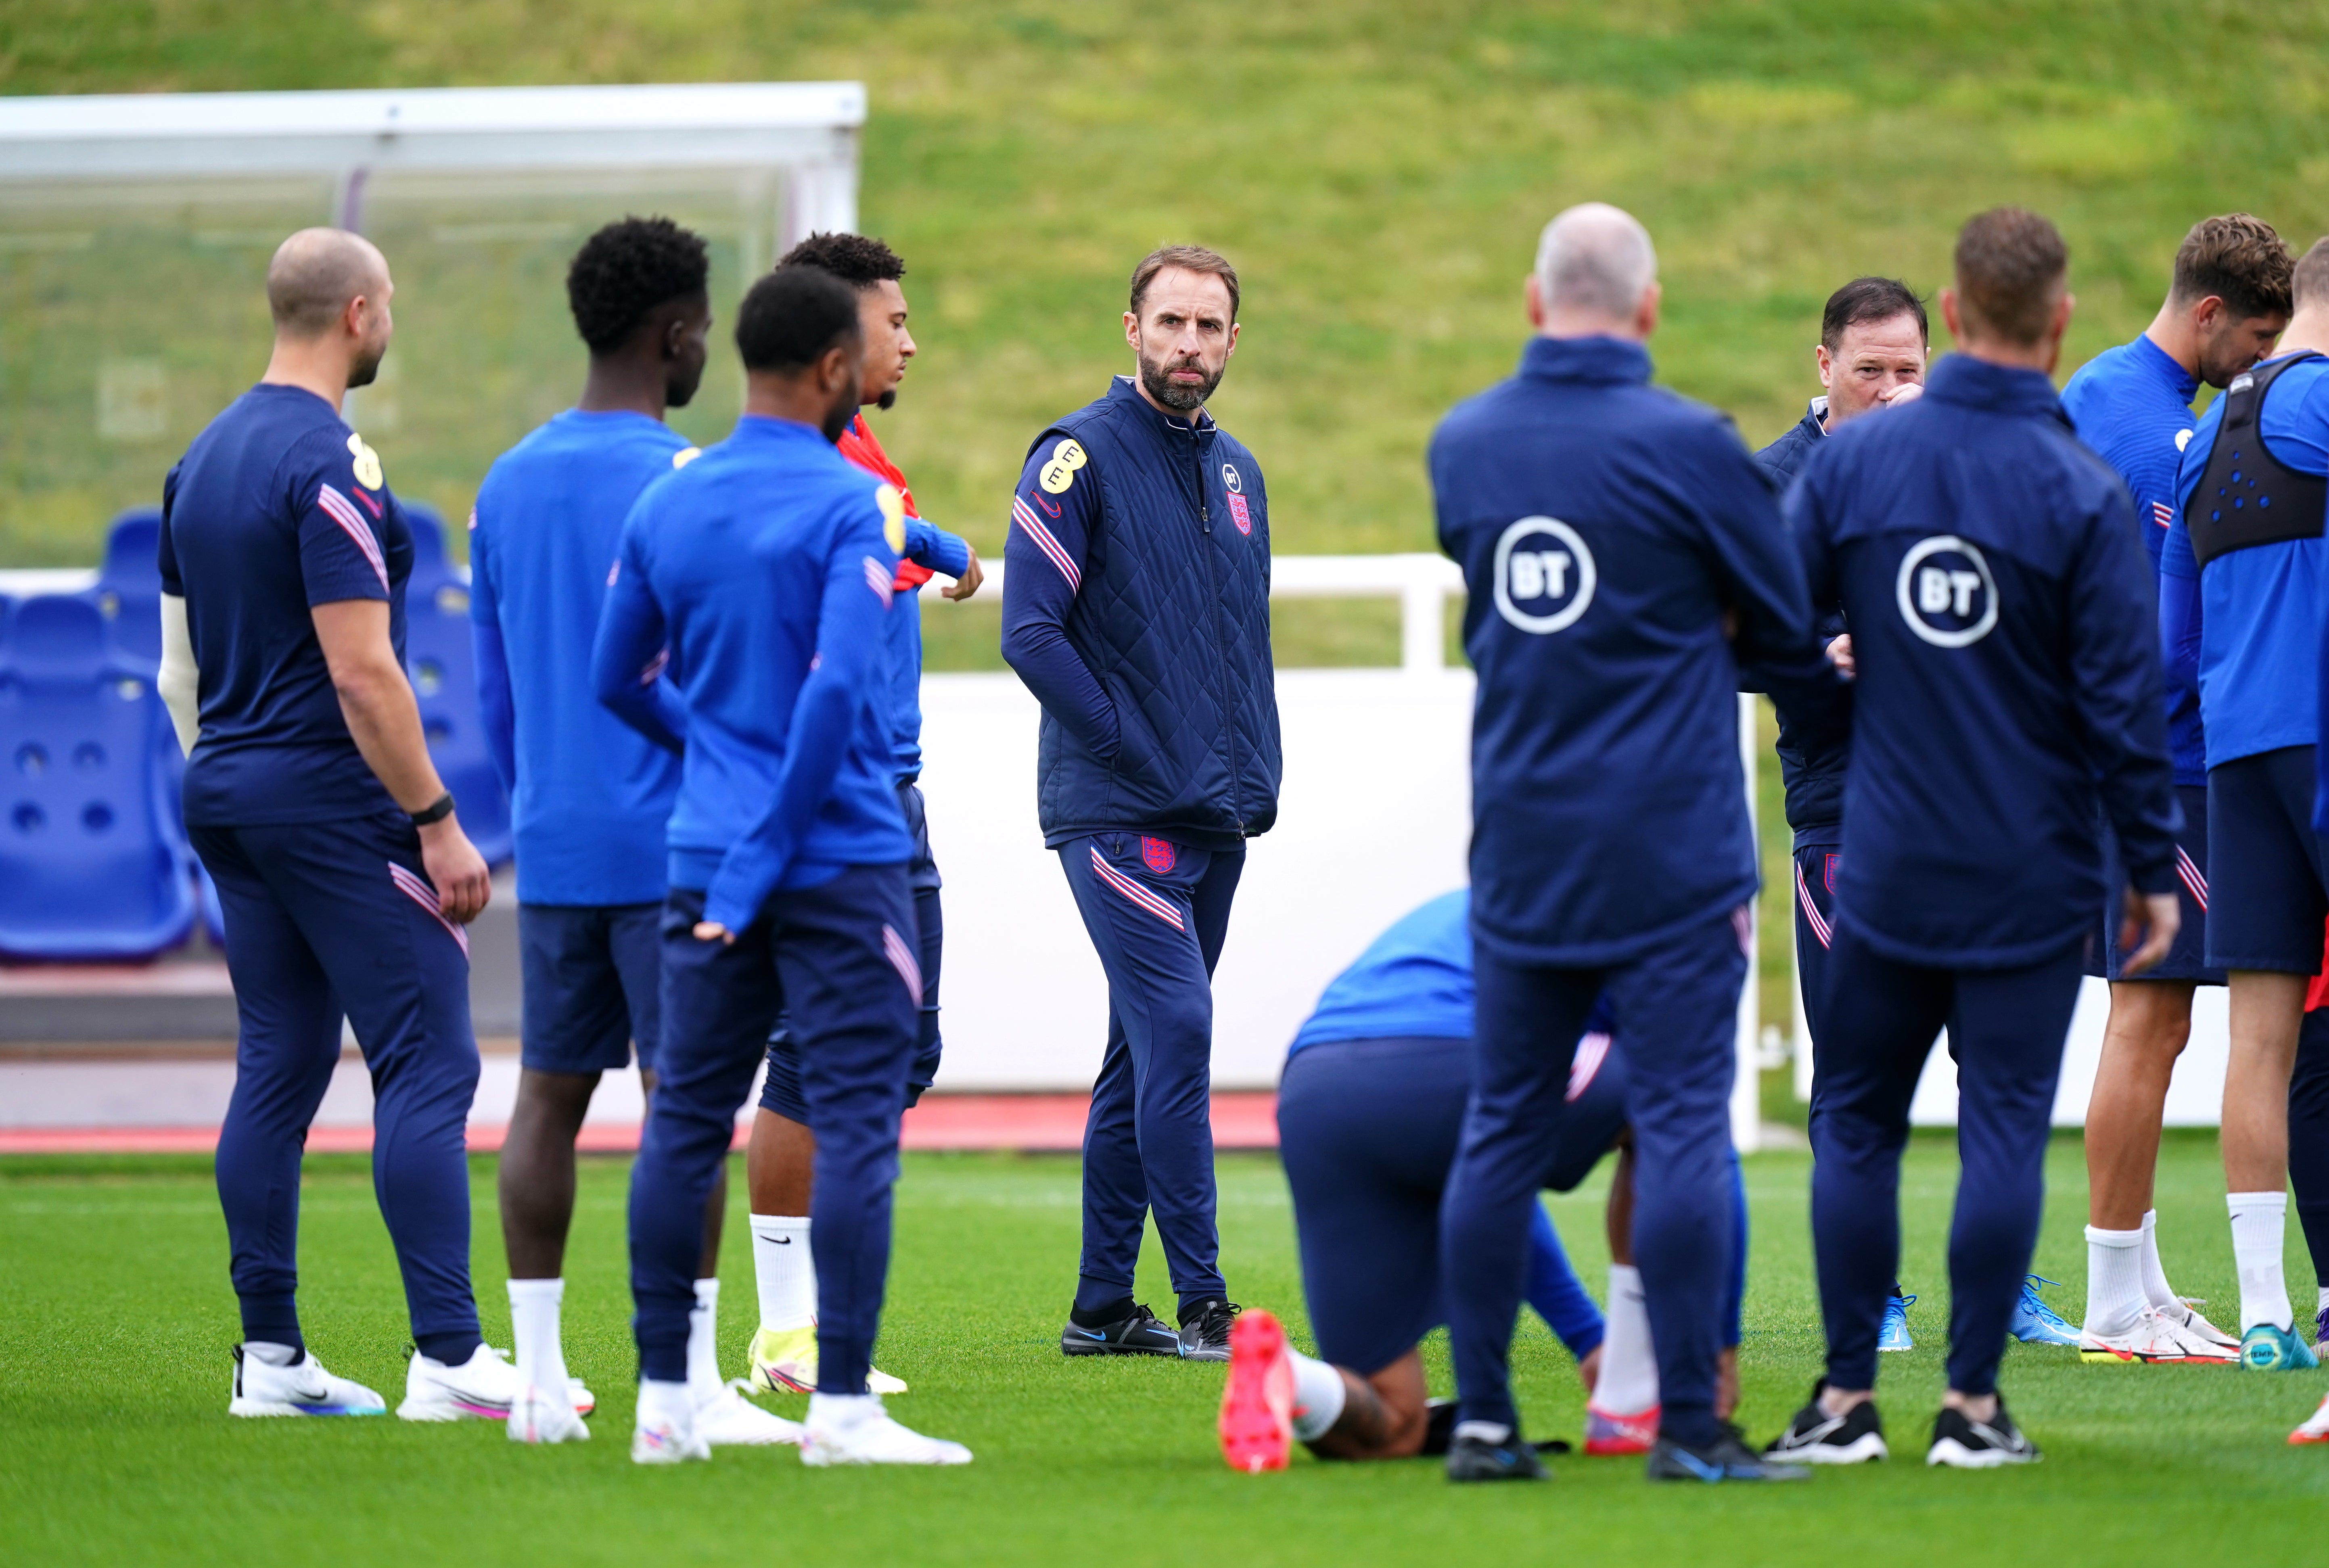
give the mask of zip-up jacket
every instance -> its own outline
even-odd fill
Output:
[[[1848,731],[1837,731],[1829,743],[1807,743],[1787,711],[1780,712],[1776,750],[1782,771],[1786,818],[1794,833],[1794,848],[1834,847],[1841,844],[1843,780],[1849,760]],[[1827,397],[1811,398],[1804,418],[1774,441],[1753,455],[1782,498],[1797,472],[1826,439]],[[1839,615],[1817,619],[1814,629],[1824,645],[1847,630]]]
[[[1232,851],[1275,824],[1282,765],[1269,635],[1268,510],[1261,471],[1249,451],[1202,414],[1193,425],[1164,415],[1120,376],[1104,397],[1047,428],[1032,443],[1014,501],[1005,555],[1003,655],[1042,705],[1038,759],[1038,817],[1049,847],[1098,831],[1136,831],[1212,851]]]

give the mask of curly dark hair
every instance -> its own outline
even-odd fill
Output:
[[[782,257],[779,265],[807,265],[820,268],[856,288],[865,289],[886,280],[901,279],[906,269],[903,260],[881,239],[844,232],[815,233],[794,246]]]
[[[2294,265],[2287,247],[2270,225],[2246,213],[2238,213],[2204,219],[2189,231],[2175,255],[2172,297],[2188,304],[2212,294],[2222,298],[2238,318],[2287,315],[2292,307],[2291,271]]]
[[[665,218],[628,216],[600,228],[586,241],[570,264],[567,280],[570,306],[580,335],[594,355],[618,350],[650,312],[667,302],[702,296],[707,292],[708,258],[704,239]]]

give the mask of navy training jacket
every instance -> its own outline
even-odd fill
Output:
[[[1441,543],[1466,577],[1466,647],[1479,677],[1473,737],[1472,930],[1479,945],[1508,961],[1586,968],[1621,961],[1672,933],[1738,908],[1759,885],[1740,761],[1737,696],[1743,669],[1813,720],[1839,709],[1840,685],[1813,640],[1801,571],[1768,483],[1722,415],[1650,385],[1651,360],[1641,345],[1606,336],[1530,341],[1516,375],[1452,410],[1429,449]],[[1722,631],[1726,609],[1739,618],[1735,644]]]
[[[2091,933],[2105,897],[2097,811],[2107,814],[2133,883],[2146,894],[2173,890],[2177,808],[2168,758],[2154,583],[2126,490],[2116,473],[2078,440],[2046,376],[1952,354],[1938,363],[1916,403],[1841,428],[1805,467],[1787,502],[1815,609],[1842,611],[1852,627],[1857,665],[1851,763],[1846,774],[1837,919],[1897,961],[1962,968],[2013,968],[2045,960]]]
[[[1780,713],[1776,751],[1781,766],[1786,818],[1794,833],[1794,847],[1798,851],[1813,847],[1834,848],[1841,844],[1843,780],[1849,758],[1848,733],[1838,733],[1832,744],[1806,743],[1785,711]],[[1804,418],[1753,457],[1783,496],[1803,465],[1826,439],[1827,398],[1824,395],[1811,399]],[[1824,644],[1847,630],[1839,615],[1817,619],[1814,629]]]
[[[1212,851],[1232,851],[1274,825],[1283,767],[1270,641],[1268,514],[1263,476],[1250,451],[1203,415],[1193,425],[1169,418],[1144,400],[1129,378],[1117,377],[1105,396],[1051,425],[1031,443],[1006,540],[1003,654],[1043,706],[1038,752],[1038,817],[1048,847],[1098,831],[1137,831]]]

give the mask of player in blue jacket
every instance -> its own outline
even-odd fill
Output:
[[[1787,499],[1815,610],[1842,610],[1854,635],[1853,729],[1814,1141],[1813,1226],[1828,1347],[1827,1374],[1771,1450],[1816,1462],[1854,1462],[1885,1454],[1873,1394],[1877,1333],[1899,1252],[1898,1179],[1910,1100],[1936,1034],[1947,1025],[1959,1067],[1961,1179],[1950,1246],[1952,1316],[1947,1392],[1928,1462],[1985,1468],[2037,1457],[1996,1394],[1996,1372],[2042,1211],[2042,1163],[2061,1054],[2102,879],[2094,821],[2107,813],[2131,879],[2128,929],[2150,930],[2126,967],[2138,974],[2163,957],[2177,927],[2173,833],[2176,824],[2149,590],[2124,486],[2070,434],[2049,379],[2071,309],[2061,239],[2043,217],[2011,207],[1977,215],[1962,229],[1942,309],[1961,350],[1939,363],[1914,407],[1846,428],[1809,464]]]
[[[382,253],[356,234],[315,228],[285,240],[267,270],[275,345],[263,378],[206,426],[165,480],[158,549],[165,655],[159,683],[182,732],[197,730],[184,777],[184,812],[192,840],[221,897],[240,1024],[235,1082],[214,1161],[242,1325],[229,1412],[240,1416],[379,1414],[385,1403],[372,1390],[327,1374],[305,1344],[295,1299],[300,1167],[307,1130],[340,1058],[344,1015],[362,1051],[375,1093],[374,1187],[403,1279],[414,1351],[399,1415],[430,1422],[506,1412],[517,1374],[482,1342],[470,1280],[468,1178],[463,1132],[480,1070],[469,1013],[467,925],[490,897],[486,873],[430,760],[402,655],[412,535],[374,450],[340,418],[345,392],[372,382],[391,339],[392,285]]]
[[[2089,1185],[2088,1299],[2081,1346],[2136,1362],[2228,1358],[2236,1343],[2174,1293],[2159,1261],[2151,1198],[2163,1110],[2174,1063],[2187,1043],[2195,987],[2224,984],[2224,973],[2206,961],[2209,860],[2205,751],[2196,688],[2169,671],[2166,685],[2168,736],[2182,821],[2175,867],[2182,915],[2175,945],[2158,966],[2136,978],[2123,977],[2112,926],[2121,891],[2110,873],[2093,969],[2111,979],[2109,1015],[2084,1128]],[[2098,354],[2071,377],[2061,401],[2080,439],[2109,462],[2127,485],[2150,562],[2155,570],[2176,509],[2176,467],[2195,425],[2190,403],[2201,383],[2221,389],[2266,354],[2288,320],[2290,257],[2277,233],[2258,219],[2238,213],[2205,219],[2188,231],[2176,252],[2170,292],[2141,336]]]
[[[919,778],[921,651],[919,588],[937,571],[956,579],[944,595],[958,601],[976,592],[983,577],[975,552],[964,540],[921,519],[902,472],[889,459],[861,411],[836,443],[840,455],[897,489],[904,510],[906,542],[883,625],[884,663],[877,701],[885,707],[898,800],[916,848],[909,867],[919,930],[918,957],[923,987],[915,1059],[907,1079],[909,1108],[934,1081],[942,1054],[938,1003],[943,951],[942,883],[930,847]],[[809,1213],[815,1147],[801,1087],[801,1061],[788,1031],[780,1025],[769,1044],[768,1065],[748,1150],[750,1220],[761,1318],[749,1352],[752,1383],[771,1391],[811,1391],[816,1384],[815,1274]],[[782,263],[818,266],[853,288],[866,345],[860,401],[886,411],[892,406],[917,345],[909,329],[903,260],[880,239],[847,233],[814,234],[787,253]],[[872,1393],[904,1393],[905,1383],[875,1368],[868,1375]]]
[[[1813,639],[1800,571],[1765,480],[1721,416],[1647,385],[1658,297],[1649,236],[1625,213],[1589,203],[1547,225],[1529,288],[1532,338],[1516,375],[1453,410],[1434,438],[1429,457],[1443,548],[1463,566],[1469,590],[1464,639],[1479,680],[1473,733],[1472,920],[1477,987],[1475,1095],[1445,1200],[1441,1246],[1462,1417],[1447,1460],[1452,1479],[1542,1475],[1520,1433],[1506,1365],[1532,1196],[1561,1138],[1561,1093],[1588,1012],[1606,987],[1620,1024],[1640,1176],[1634,1240],[1657,1355],[1663,1420],[1651,1477],[1762,1479],[1803,1473],[1763,1463],[1714,1412],[1721,1294],[1731,1264],[1727,1178],[1736,1014],[1758,873],[1739,757],[1737,695],[1744,666],[1783,704],[1831,704],[1840,687]]]
[[[590,355],[581,399],[502,455],[485,477],[470,522],[471,608],[481,707],[495,761],[514,808],[524,1007],[520,1082],[497,1172],[517,1365],[524,1388],[509,1418],[513,1440],[551,1443],[587,1437],[570,1393],[560,1332],[563,1253],[574,1207],[574,1143],[602,1072],[628,1066],[636,1042],[643,1088],[654,1093],[665,825],[679,784],[680,755],[636,733],[598,704],[586,673],[621,524],[640,491],[696,454],[663,420],[667,408],[685,406],[701,383],[710,322],[704,241],[665,219],[626,219],[601,228],[580,249],[568,270],[569,306]],[[700,1433],[713,1444],[797,1440],[797,1429],[737,1397],[720,1378],[716,1355],[717,1258],[725,1189],[716,1183],[708,1207],[690,1329],[689,1368]]]
[[[1320,1357],[1292,1351],[1272,1314],[1251,1310],[1235,1327],[1220,1428],[1225,1458],[1234,1469],[1281,1469],[1293,1438],[1326,1458],[1371,1459],[1446,1453],[1456,1413],[1452,1402],[1429,1402],[1417,1343],[1447,1318],[1438,1257],[1440,1204],[1471,1085],[1475,995],[1468,892],[1434,898],[1393,924],[1328,986],[1291,1045],[1277,1106],[1282,1152],[1295,1205],[1307,1305]],[[1525,1298],[1575,1357],[1589,1395],[1584,1450],[1589,1454],[1642,1453],[1654,1442],[1658,1423],[1656,1372],[1629,1231],[1633,1190],[1630,1150],[1622,1156],[1608,1200],[1609,1314],[1607,1320],[1581,1289],[1542,1206],[1532,1212]],[[1627,1078],[1606,1006],[1594,1010],[1570,1075],[1561,1145],[1542,1185],[1571,1191],[1623,1136]],[[1737,1395],[1735,1355],[1744,1272],[1745,1202],[1733,1165],[1733,1270],[1725,1305],[1725,1358],[1718,1411],[1726,1416]]]
[[[709,1458],[686,1378],[688,1330],[704,1207],[777,1018],[787,1013],[800,1052],[815,1163],[819,1376],[801,1440],[805,1463],[964,1463],[967,1450],[912,1432],[889,1418],[866,1384],[888,1263],[899,1129],[921,991],[907,864],[912,850],[890,775],[888,738],[879,705],[883,624],[904,532],[901,497],[832,449],[857,408],[864,347],[854,292],[822,269],[783,267],[756,282],[740,306],[735,339],[748,375],[745,412],[731,437],[646,490],[627,520],[592,660],[599,698],[652,740],[685,723],[684,778],[669,824],[658,1076],[630,1189],[630,1235],[641,1377],[632,1458],[646,1464]],[[666,673],[685,711],[672,713]]]
[[[1204,411],[1236,344],[1238,279],[1227,260],[1203,248],[1174,245],[1151,253],[1134,270],[1124,328],[1138,375],[1117,378],[1107,395],[1046,429],[1031,446],[1013,503],[1001,651],[1042,706],[1038,760],[1039,817],[1109,980],[1110,1020],[1084,1142],[1083,1236],[1077,1291],[1060,1342],[1064,1355],[1151,1355],[1223,1361],[1235,1309],[1219,1269],[1210,1109],[1212,986],[1249,839],[1275,824],[1281,768],[1269,633],[1269,514],[1262,475],[1252,455]],[[1137,1308],[1131,1291],[1146,1216],[1153,1212],[1177,1299],[1178,1331]]]
[[[2241,1365],[2259,1370],[2310,1369],[2317,1358],[2294,1329],[2282,1265],[2287,1196],[2289,1088],[2308,978],[2321,968],[2320,932],[2329,902],[2322,839],[2314,827],[2321,695],[2324,497],[2329,491],[2329,258],[2316,246],[2292,275],[2293,316],[2277,355],[2238,377],[2202,418],[2183,454],[2177,481],[2180,505],[2161,554],[2159,616],[2171,670],[2198,689],[2206,750],[2212,881],[2206,957],[2227,972],[2233,1006],[2221,1129],[2232,1239],[2240,1283]]]

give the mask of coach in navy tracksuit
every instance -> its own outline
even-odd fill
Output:
[[[1801,575],[1766,481],[1721,416],[1647,385],[1658,296],[1648,235],[1627,214],[1599,204],[1569,210],[1546,228],[1530,290],[1532,338],[1514,376],[1451,411],[1429,449],[1441,540],[1466,574],[1466,647],[1480,678],[1474,725],[1472,883],[1477,994],[1474,1098],[1445,1200],[1442,1246],[1462,1418],[1448,1459],[1453,1479],[1542,1473],[1518,1432],[1505,1359],[1516,1314],[1530,1198],[1558,1143],[1570,1057],[1590,1006],[1607,986],[1632,1070],[1627,1106],[1639,1157],[1635,1244],[1658,1359],[1663,1427],[1649,1474],[1712,1479],[1795,1474],[1762,1465],[1714,1415],[1721,1298],[1730,1254],[1728,1107],[1757,860],[1739,760],[1737,698],[1743,663],[1789,703],[1835,690],[1812,638]]]
[[[1820,1050],[1823,1090],[1814,1121],[1814,1226],[1829,1352],[1826,1379],[1774,1450],[1830,1462],[1882,1456],[1872,1400],[1879,1324],[1898,1253],[1897,1179],[1911,1096],[1937,1033],[1947,1025],[1959,1068],[1962,1176],[1951,1241],[1952,1315],[1947,1395],[1928,1458],[1934,1462],[1987,1467],[2035,1457],[1994,1393],[2010,1315],[2037,1235],[2050,1110],[2102,874],[2094,817],[2107,812],[2152,934],[2129,968],[2155,963],[2176,928],[2173,795],[2147,568],[2123,485],[2073,437],[2048,378],[2070,311],[2060,239],[2042,217],[2005,208],[1971,220],[1957,241],[1956,287],[1942,303],[1964,351],[1939,363],[1916,406],[1843,430],[1805,470],[1787,503],[1816,610],[1842,610],[1853,629],[1857,670],[1834,944]]]
[[[284,241],[267,276],[278,340],[265,376],[208,425],[166,480],[159,545],[165,654],[161,686],[176,709],[193,684],[200,721],[184,779],[184,812],[193,845],[219,888],[240,1022],[235,1086],[217,1148],[216,1169],[243,1324],[231,1413],[253,1415],[378,1412],[384,1403],[368,1389],[328,1375],[306,1350],[294,1299],[300,1166],[306,1131],[339,1061],[344,1014],[373,1079],[375,1190],[403,1278],[415,1346],[401,1415],[432,1422],[507,1408],[514,1373],[482,1345],[469,1274],[469,1193],[463,1133],[479,1069],[468,1014],[467,923],[487,901],[486,872],[430,761],[401,654],[412,535],[373,451],[339,416],[345,390],[370,382],[389,344],[391,282],[381,253],[353,233],[310,229]]]
[[[1083,1240],[1076,1299],[1061,1342],[1065,1354],[1153,1354],[1225,1360],[1232,1308],[1219,1270],[1210,1121],[1211,977],[1221,952],[1247,839],[1274,825],[1281,766],[1269,638],[1268,503],[1258,462],[1203,411],[1236,340],[1237,275],[1223,258],[1197,247],[1165,247],[1136,268],[1125,324],[1139,376],[1118,379],[1102,398],[1047,428],[1033,442],[1015,496],[1007,544],[1003,653],[1042,705],[1038,769],[1040,827],[1060,860],[1110,984],[1110,1026],[1085,1136]],[[1153,1211],[1178,1300],[1177,1336],[1132,1299],[1144,1216]]]
[[[627,520],[592,659],[599,699],[652,739],[670,740],[666,672],[684,706],[684,772],[667,831],[670,888],[664,920],[658,1078],[633,1176],[628,1211],[641,1378],[632,1458],[652,1464],[710,1457],[686,1380],[689,1322],[705,1202],[778,1015],[788,1010],[816,1148],[814,1185],[819,1374],[802,1438],[805,1463],[964,1463],[968,1450],[910,1432],[888,1418],[866,1384],[889,1260],[898,1137],[920,997],[908,836],[891,776],[887,721],[875,699],[883,670],[883,625],[904,534],[901,496],[833,450],[856,407],[864,345],[853,291],[822,269],[791,265],[761,278],[741,302],[736,338],[749,376],[746,411],[731,437],[646,489]]]

